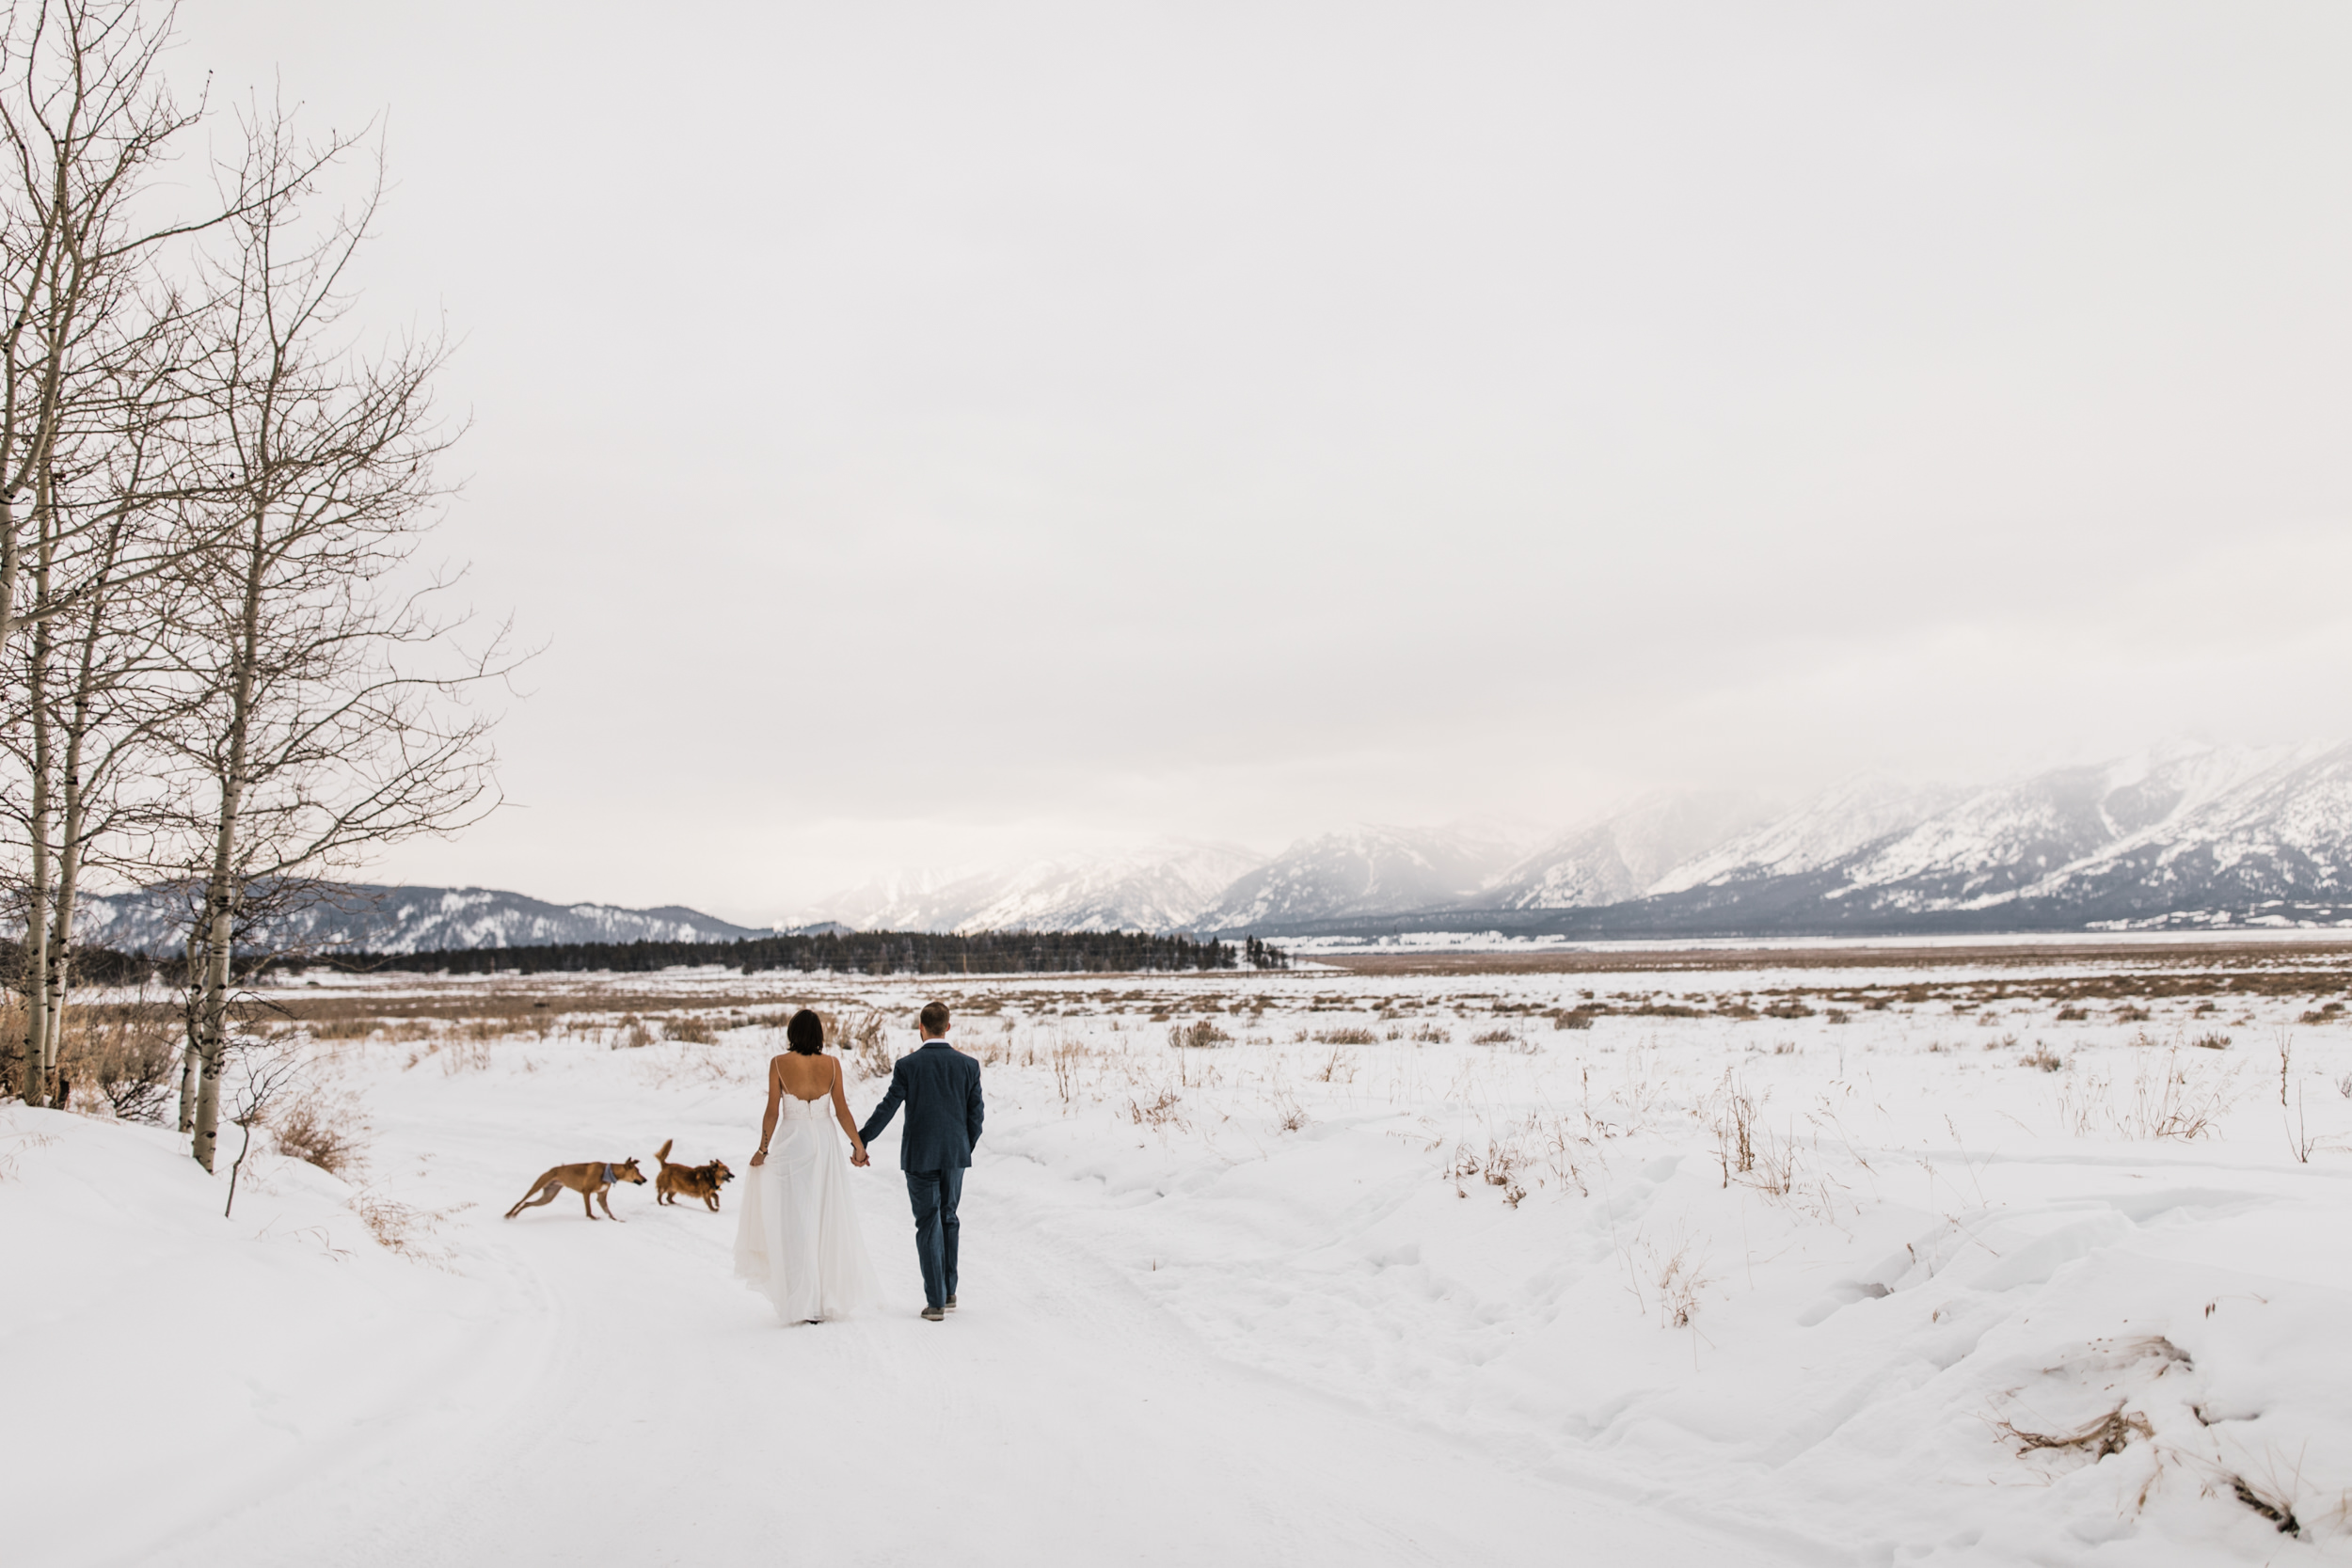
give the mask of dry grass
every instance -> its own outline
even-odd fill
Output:
[[[1995,1422],[1995,1430],[2004,1437],[2019,1444],[2019,1454],[2040,1450],[2056,1450],[2088,1455],[2093,1462],[2122,1451],[2134,1436],[2153,1440],[2153,1427],[2143,1414],[2125,1411],[2120,1404],[2106,1414],[2073,1432],[2041,1433],[2020,1428],[2008,1421]]]
[[[2233,1495],[2239,1502],[2272,1523],[2279,1533],[2300,1538],[2302,1527],[2294,1511],[2291,1501],[2285,1497],[2265,1496],[2240,1476],[2233,1474],[2228,1477]]]
[[[888,1025],[883,1014],[870,1007],[836,1016],[820,1012],[827,1040],[868,1081],[891,1076],[898,1059],[887,1041]]]
[[[430,1210],[401,1203],[371,1189],[355,1194],[348,1204],[380,1246],[391,1252],[444,1270],[453,1266],[447,1247],[435,1244],[433,1239],[445,1220],[473,1205],[464,1204],[446,1210]]]
[[[1202,1019],[1189,1024],[1174,1024],[1169,1027],[1168,1038],[1170,1047],[1180,1049],[1208,1049],[1232,1043],[1233,1037],[1210,1020]]]
[[[1179,1113],[1180,1097],[1173,1089],[1164,1089],[1148,1103],[1136,1097],[1129,1098],[1127,1108],[1131,1119],[1135,1124],[1157,1130],[1172,1124],[1181,1130],[1184,1124]]]
[[[490,1039],[479,1037],[452,1039],[438,1053],[444,1076],[454,1076],[461,1072],[488,1070],[493,1059]]]
[[[0,1118],[0,1134],[5,1134],[10,1140],[4,1146],[0,1146],[0,1181],[16,1178],[19,1159],[25,1152],[50,1147],[57,1141],[54,1134],[38,1132],[19,1132],[11,1123]]]
[[[1316,1032],[1311,1037],[1314,1042],[1328,1045],[1369,1045],[1377,1043],[1379,1037],[1372,1030],[1364,1027],[1347,1026]]]
[[[1745,1176],[1754,1171],[1756,1164],[1755,1143],[1759,1107],[1756,1099],[1727,1071],[1723,1085],[1722,1109],[1715,1123],[1724,1187],[1727,1189],[1734,1174]]]

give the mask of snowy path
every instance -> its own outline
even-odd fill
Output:
[[[1962,1021],[1935,1002],[1789,1022],[1672,1015],[1538,1031],[1503,1004],[1561,999],[1540,975],[1518,991],[1470,998],[1396,984],[1372,1005],[1316,979],[1214,1053],[1174,1049],[1125,993],[988,1031],[991,1118],[968,1194],[967,1308],[946,1325],[923,1324],[894,1141],[854,1185],[893,1307],[871,1322],[785,1330],[728,1273],[737,1187],[723,1216],[617,1195],[627,1225],[587,1224],[570,1204],[497,1217],[552,1159],[746,1152],[755,1129],[765,1026],[624,1051],[575,1023],[482,1045],[475,1031],[349,1048],[335,1068],[371,1127],[362,1192],[299,1162],[258,1154],[233,1219],[168,1132],[0,1107],[0,1274],[35,1282],[8,1322],[25,1354],[0,1386],[0,1427],[30,1433],[10,1481],[41,1502],[0,1530],[7,1568],[522,1562],[1088,1562],[1911,1563],[2142,1568],[2352,1558],[2352,1358],[2341,1350],[2352,1262],[2330,1243],[2352,1213],[2352,1036],[2295,998],[2241,1006],[2212,1050],[2213,1004],[2175,998],[2168,1017],[2054,1021],[2013,1002]],[[448,1270],[375,1243],[361,1219],[379,1197],[440,1212]],[[2033,1447],[2004,1434],[2088,1433],[2122,1412],[2132,1436],[2121,1450]],[[1729,1171],[1726,1138],[1743,1103],[1757,1141],[1756,1175]],[[2150,1132],[2161,1117],[2214,1117],[2195,1140]]]
[[[878,1169],[858,1184],[870,1245],[902,1310],[862,1322],[787,1330],[726,1272],[735,1217],[653,1208],[644,1192],[623,1195],[624,1225],[589,1224],[560,1205],[504,1224],[487,1208],[467,1215],[469,1247],[502,1258],[506,1354],[532,1366],[526,1386],[460,1361],[371,1452],[349,1452],[139,1560],[161,1563],[909,1562],[948,1552],[964,1563],[1688,1563],[1764,1560],[1756,1546],[1498,1466],[1492,1460],[1221,1362],[1110,1268],[1042,1240],[1012,1194],[983,1164],[967,1192],[964,1308],[944,1326],[924,1323],[897,1172]],[[506,1173],[444,1160],[443,1180],[492,1191]]]

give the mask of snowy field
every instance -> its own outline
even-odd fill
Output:
[[[10,1284],[12,1487],[0,1554],[10,1564],[980,1562],[984,1563],[2259,1563],[2352,1558],[2352,948],[1564,955],[1397,957],[1284,974],[877,982],[706,972],[544,981],[333,980],[278,992],[319,1053],[318,1105],[347,1107],[365,1151],[341,1177],[271,1151],[248,1163],[234,1217],[167,1132],[59,1112],[0,1111],[0,1250]],[[787,1009],[806,1002],[853,1033],[851,1106],[863,1117],[881,1088],[859,1072],[913,1045],[911,1013],[932,994],[957,1008],[956,1043],[983,1059],[991,1117],[965,1197],[963,1307],[946,1325],[924,1324],[893,1131],[857,1181],[868,1240],[896,1304],[876,1319],[787,1330],[728,1273],[735,1213],[655,1206],[651,1185],[614,1192],[623,1225],[586,1222],[574,1199],[500,1218],[545,1166],[582,1159],[723,1158],[744,1172]]]

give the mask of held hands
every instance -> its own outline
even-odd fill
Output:
[[[856,1148],[850,1162],[853,1166],[864,1167],[870,1164],[870,1157],[866,1148],[861,1144]]]

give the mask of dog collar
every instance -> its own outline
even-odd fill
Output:
[[[608,1162],[602,1165],[602,1182],[607,1186],[617,1184],[617,1178],[613,1165]]]

